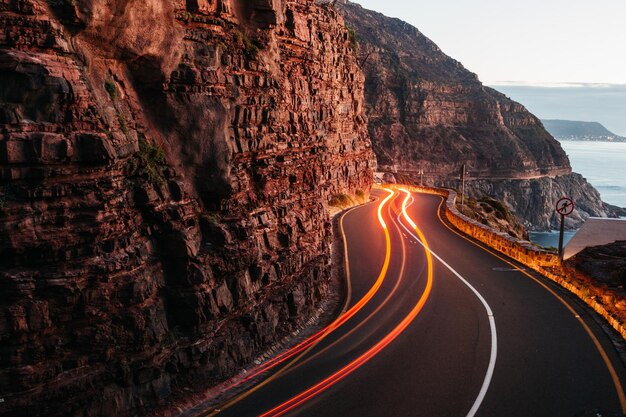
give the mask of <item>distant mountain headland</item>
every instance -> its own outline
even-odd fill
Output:
[[[551,120],[545,119],[541,121],[548,132],[558,139],[565,140],[588,141],[626,142],[626,138],[618,135],[610,131],[600,123],[596,122],[573,121],[567,120]]]

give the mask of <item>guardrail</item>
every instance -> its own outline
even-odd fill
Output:
[[[464,234],[509,257],[526,266],[574,294],[601,316],[626,340],[626,312],[617,308],[615,303],[606,302],[602,300],[624,299],[620,295],[580,273],[580,277],[575,278],[568,274],[562,266],[557,254],[540,248],[527,241],[519,240],[505,233],[495,230],[464,215],[456,207],[457,194],[454,190],[423,186],[413,186],[392,184],[385,187],[396,189],[404,188],[410,191],[441,196],[445,198],[443,213],[447,221]]]

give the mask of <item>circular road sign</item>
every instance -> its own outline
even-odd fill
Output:
[[[570,215],[573,211],[574,209],[574,205],[573,201],[569,198],[562,198],[557,202],[556,207],[556,209],[557,213],[562,214],[560,215],[566,216]]]

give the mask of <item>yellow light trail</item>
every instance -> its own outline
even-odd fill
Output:
[[[293,368],[289,371],[291,372],[298,367],[310,362],[326,352],[349,337],[368,322],[382,310],[389,302],[393,297],[399,288],[402,282],[405,268],[406,266],[406,246],[404,240],[401,238],[402,257],[402,261],[398,277],[399,277],[391,291],[381,303],[364,319],[353,328],[336,340],[313,355],[298,363],[296,367]],[[393,223],[399,235],[401,232],[396,223]],[[389,204],[388,209],[389,216],[391,219],[391,208]]]

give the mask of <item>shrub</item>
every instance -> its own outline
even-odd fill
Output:
[[[159,186],[165,183],[164,171],[166,164],[165,154],[163,150],[155,144],[148,143],[144,136],[140,134],[139,139],[139,152],[136,159],[129,160],[127,164],[127,171],[132,176],[145,175],[148,181],[154,185]]]
[[[243,45],[245,53],[249,57],[256,57],[260,49],[260,44],[252,40],[244,33],[238,30],[234,30],[234,37],[236,42]]]
[[[330,199],[329,201],[329,205],[336,207],[345,207],[351,205],[353,202],[349,195],[341,193],[339,194],[333,194]]]
[[[0,189],[0,214],[4,213],[7,209],[10,201],[15,201],[19,200],[18,194],[16,193],[14,188],[10,185],[3,188],[5,189]]]
[[[129,130],[127,124],[126,120],[120,115],[118,115],[118,122],[120,126],[120,130],[125,134],[127,134]]]
[[[357,37],[355,29],[349,26],[346,26],[347,36],[348,34],[348,40],[350,44],[350,47],[354,50],[356,50],[357,46]]]
[[[626,267],[622,267],[624,268],[621,268],[611,272],[611,280],[618,283],[624,287],[626,287]]]
[[[191,13],[187,11],[181,11],[177,16],[177,18],[186,24],[189,24],[192,20],[193,17]]]
[[[117,93],[117,88],[114,82],[108,80],[104,82],[104,87],[107,92],[112,100],[116,97]]]
[[[510,219],[510,214],[507,208],[499,201],[494,199],[487,196],[484,196],[478,201],[488,204],[496,210],[496,217],[500,219]]]

